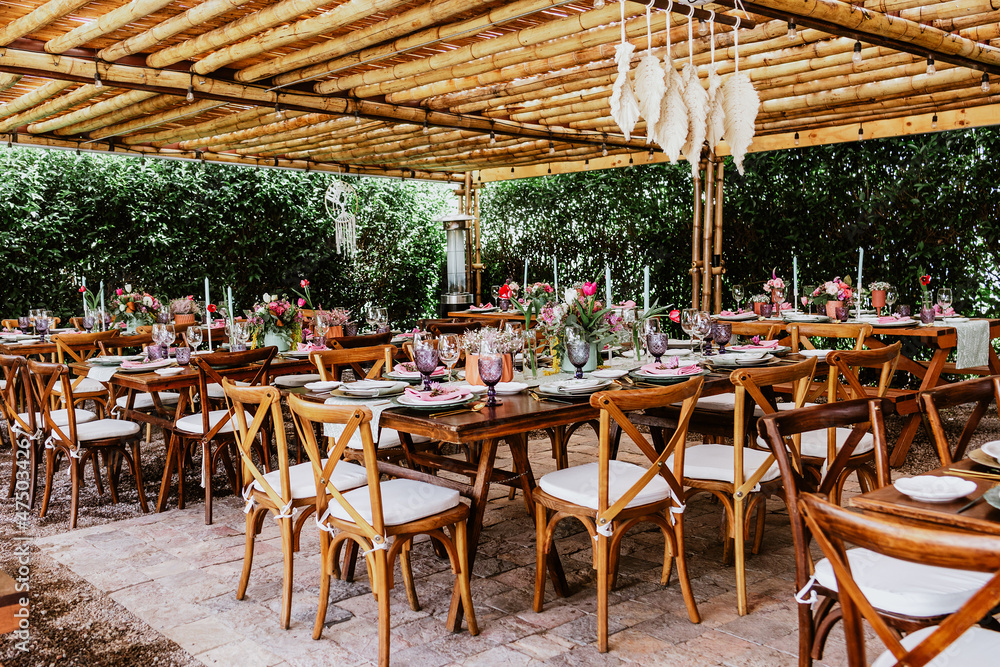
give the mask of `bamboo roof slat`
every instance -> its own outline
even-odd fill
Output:
[[[279,119],[279,115],[264,107],[259,107],[202,122],[176,129],[169,129],[131,135],[124,138],[123,142],[128,145],[147,143],[158,145],[166,145],[203,136],[207,133],[230,131],[240,128],[253,126],[262,122],[268,122],[272,119]],[[291,117],[307,115],[303,112],[296,112],[290,111],[283,114]]]
[[[86,5],[91,0],[49,0],[48,2],[44,2],[27,14],[0,27],[0,46],[8,45],[17,39],[33,32],[39,27],[49,24],[54,20]]]
[[[39,87],[15,99],[0,107],[0,118],[4,118],[21,112],[36,106],[74,85],[72,81],[58,80],[59,79],[50,81]]]
[[[44,121],[29,125],[28,131],[34,134],[38,134],[57,130],[98,117],[111,112],[128,107],[156,96],[156,93],[141,91],[128,91],[79,110]]]
[[[150,115],[143,115],[142,117],[116,124],[105,126],[90,133],[90,139],[99,139],[109,137],[114,137],[132,130],[140,130],[171,122],[179,119],[196,115],[200,112],[216,108],[224,104],[211,100],[200,100],[193,103],[166,110]]]
[[[21,76],[17,74],[6,74],[0,73],[0,92],[16,85],[21,80]]]
[[[0,122],[0,132],[5,132],[30,123],[49,117],[74,106],[82,102],[107,92],[103,87],[98,87],[93,84],[86,84],[68,93],[51,98],[43,104],[37,105],[12,117]]]
[[[87,43],[96,37],[111,32],[140,18],[158,10],[173,2],[173,0],[132,0],[127,4],[122,6],[103,15],[96,21],[79,26],[62,36],[48,41],[45,45],[46,52],[57,54]]]
[[[252,142],[253,140],[275,134],[280,134],[285,138],[297,138],[301,136],[309,136],[309,132],[322,132],[324,127],[335,129],[347,126],[347,119],[325,120],[331,117],[320,114],[307,114],[300,117],[276,123],[262,124],[258,126],[231,132],[217,133],[196,139],[181,141],[181,147],[187,149],[233,145]],[[299,129],[305,127],[305,132]]]
[[[110,105],[112,101],[117,100],[120,104],[129,100],[123,94],[106,101],[110,104],[106,107],[100,107],[103,102],[91,107],[95,112],[99,111],[101,115],[90,115],[84,119],[54,130],[54,134],[63,136],[80,135],[87,132],[146,114],[155,112],[177,104],[182,98],[170,95],[155,95],[142,99],[138,93],[145,95],[144,91],[130,91],[139,99],[126,106]]]

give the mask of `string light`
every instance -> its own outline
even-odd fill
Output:
[[[934,113],[932,117],[931,123],[932,129],[936,129],[938,125],[938,117],[936,113]]]
[[[305,168],[305,172],[308,173],[311,171],[311,161],[308,161],[307,159],[307,163]]]
[[[981,90],[986,93],[990,93],[990,83],[988,74],[985,71],[982,76],[981,83]]]
[[[193,76],[193,72],[191,72],[190,75],[189,85],[187,89],[186,98],[186,102],[190,103],[194,101]]]
[[[708,34],[708,26],[707,22],[703,19],[699,19],[699,35],[704,36]]]
[[[860,41],[856,41],[853,50],[852,60],[855,65],[861,64],[862,60],[862,45]]]
[[[605,0],[594,0],[593,7],[596,9],[603,8],[605,5]]]
[[[423,127],[422,132],[425,135],[429,133],[429,129],[428,124],[426,116],[423,123]]]
[[[359,112],[357,106],[355,106],[355,124],[360,126],[361,122],[361,118],[360,120]]]
[[[548,174],[552,174],[551,167],[549,164],[547,171]]]
[[[787,39],[791,41],[797,39],[797,29],[795,20],[791,18],[788,23]]]
[[[650,147],[648,154],[648,161],[651,162],[654,160],[654,150]]]
[[[608,154],[608,152],[606,144],[606,135],[603,135],[601,147],[602,151],[602,156],[606,157]]]
[[[284,111],[280,104],[281,103],[276,103],[275,107],[275,111],[277,116],[282,119],[284,118]],[[193,95],[192,98],[193,100]]]
[[[794,135],[794,145],[799,145],[800,141],[800,136],[798,132],[797,131]]]
[[[858,135],[858,140],[861,141],[863,140],[864,136],[863,126],[859,126]]]
[[[548,149],[549,154],[554,154],[555,152],[555,148],[553,140],[550,137],[549,142],[549,151]]]
[[[103,88],[103,83],[101,77],[99,73],[96,69],[96,65],[95,64],[94,86],[97,88]]]
[[[926,63],[927,63],[926,74],[931,75],[935,74],[936,70],[935,64],[933,56],[928,56]]]

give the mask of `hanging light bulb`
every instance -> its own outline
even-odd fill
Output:
[[[602,156],[607,156],[608,152],[606,144],[606,136],[602,141],[601,147],[602,151]]]
[[[554,143],[551,138],[549,141],[549,151],[548,149],[549,154],[554,154],[555,152],[555,148]]]
[[[359,114],[358,108],[356,106],[355,109],[355,122],[356,126],[361,124],[361,120]]]
[[[982,76],[981,83],[981,90],[986,93],[990,93],[990,83],[988,74],[984,72]]]
[[[709,27],[707,22],[703,19],[699,19],[699,36],[703,36],[707,35],[709,31]]]
[[[513,174],[515,173],[515,168],[513,167],[511,167],[510,173]]]
[[[856,41],[856,42],[853,48],[853,53],[852,57],[853,63],[857,65],[862,62],[862,45],[860,41]]]
[[[547,171],[548,174],[552,174],[551,167],[549,164]]]
[[[936,129],[938,125],[938,117],[936,113],[934,113],[932,117],[931,123],[932,129]]]
[[[926,74],[931,75],[935,74],[936,70],[935,64],[933,56],[928,56],[926,63],[927,63]]]
[[[795,20],[792,19],[788,21],[787,39],[791,41],[797,39],[797,29]]]
[[[423,123],[422,133],[426,135],[427,134],[429,133],[429,130],[427,121],[426,116]]]
[[[186,95],[186,101],[190,103],[194,101],[194,97],[193,86],[189,85]]]
[[[800,141],[800,136],[798,132],[797,131],[794,135],[794,145],[799,145]]]
[[[596,9],[603,8],[605,5],[605,0],[594,0],[593,7]]]
[[[94,82],[94,86],[98,88],[102,88],[103,87],[103,83],[100,75],[98,71],[97,72],[95,68]]]
[[[654,159],[654,151],[651,147],[648,153],[648,162],[652,162]]]
[[[861,141],[863,140],[864,136],[863,126],[859,126],[858,135],[858,140]]]
[[[490,140],[489,142],[491,146],[496,144],[496,138],[495,133],[492,129],[490,132]]]

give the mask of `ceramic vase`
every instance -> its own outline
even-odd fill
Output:
[[[836,319],[837,315],[837,309],[844,306],[844,301],[836,301],[830,300],[825,305],[826,315],[832,319]]]
[[[486,386],[479,374],[479,354],[467,354],[465,365],[465,382],[471,385]],[[513,380],[514,374],[514,369],[513,356],[510,354],[505,354],[503,360],[503,367],[500,382],[509,382]]]
[[[278,353],[287,352],[290,348],[290,341],[284,337],[278,334],[268,332],[270,333],[265,333],[263,341],[265,347],[273,346],[278,348]]]
[[[584,373],[596,370],[599,364],[600,359],[596,342],[591,344],[591,349],[588,362],[583,368]],[[564,350],[560,360],[561,370],[568,373],[576,373],[576,367],[569,361],[568,356]]]

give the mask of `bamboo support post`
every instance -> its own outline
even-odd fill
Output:
[[[722,276],[725,272],[722,256],[723,234],[723,210],[724,162],[721,158],[716,161],[717,176],[716,174],[714,241],[713,252],[712,272],[714,276],[714,307],[713,312],[717,314],[722,311]]]
[[[701,239],[702,211],[702,181],[700,173],[694,176],[693,185],[694,194],[693,199],[692,253],[692,262],[689,271],[692,278],[692,295],[691,302],[693,308],[697,308],[700,302],[701,284],[701,253],[700,249]]]
[[[712,244],[714,228],[715,176],[714,153],[709,152],[707,158],[701,161],[702,168],[705,173],[704,199],[701,249],[702,291],[700,309],[707,311],[711,309],[712,281]]]

